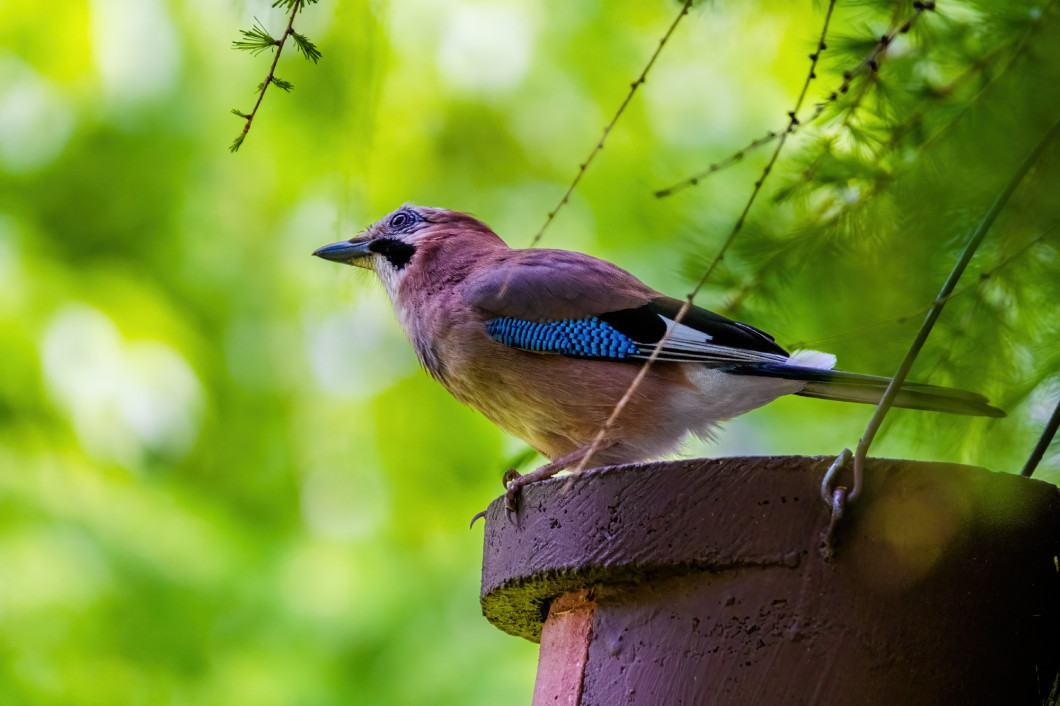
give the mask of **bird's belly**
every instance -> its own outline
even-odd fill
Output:
[[[733,418],[769,403],[779,397],[800,391],[804,386],[803,382],[774,378],[758,377],[729,374],[720,369],[701,366],[688,366],[688,378],[697,391],[689,401],[695,408],[687,414],[694,414],[710,422],[716,422]]]
[[[626,363],[584,360],[519,351],[498,345],[499,350],[487,359],[448,361],[450,373],[442,382],[457,399],[477,409],[501,428],[526,442],[547,457],[555,459],[590,444],[624,395],[640,368]],[[696,418],[670,413],[674,405],[684,410],[694,406],[686,399],[695,393],[684,372],[676,366],[661,364],[654,366],[604,438],[611,448],[594,457],[594,465],[637,461],[660,456],[674,450],[687,433],[699,426]]]

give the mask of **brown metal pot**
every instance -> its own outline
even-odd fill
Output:
[[[833,562],[827,563],[819,550],[830,515],[817,490],[831,458],[755,457],[669,462],[599,469],[572,480],[561,478],[525,487],[517,521],[506,520],[501,503],[493,502],[486,516],[481,601],[485,616],[500,630],[542,643],[533,703],[578,706],[804,704],[1044,704],[1054,687],[1060,651],[1060,492],[1048,483],[961,465],[869,459],[864,491],[836,529]]]

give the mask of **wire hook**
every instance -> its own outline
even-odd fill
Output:
[[[833,485],[840,470],[845,467],[851,457],[851,452],[849,448],[845,448],[835,459],[823,477],[820,490],[822,500],[829,506],[833,505],[834,492]],[[854,487],[857,488],[857,482]]]

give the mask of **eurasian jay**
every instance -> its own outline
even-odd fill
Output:
[[[614,264],[580,253],[554,249],[511,249],[487,225],[464,213],[405,204],[350,240],[323,246],[312,253],[322,258],[374,270],[383,283],[398,319],[424,368],[458,400],[479,410],[495,424],[527,443],[551,461],[530,474],[505,473],[507,507],[514,510],[519,487],[576,465],[591,467],[647,460],[674,451],[688,434],[708,436],[718,424],[788,394],[877,405],[890,379],[833,370],[835,356],[810,350],[788,354],[766,332],[695,306],[675,325],[683,301],[664,296]],[[1005,416],[980,394],[909,382],[898,392],[894,406],[970,415]],[[639,387],[589,459],[585,458],[594,439],[656,345],[671,328],[670,336]]]

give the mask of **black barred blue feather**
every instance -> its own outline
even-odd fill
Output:
[[[635,342],[609,324],[596,317],[581,319],[569,319],[546,323],[533,322],[507,317],[487,321],[486,328],[490,336],[507,346],[531,351],[556,353],[569,356],[622,360],[641,352]]]
[[[488,321],[486,327],[490,336],[508,346],[528,351],[636,363],[640,363],[650,357],[656,345],[670,329],[670,335],[656,358],[662,362],[693,362],[715,367],[763,362],[780,363],[788,360],[788,354],[763,332],[697,307],[692,307],[679,325],[674,320],[683,303],[678,300],[659,297],[646,305],[579,318],[567,318],[549,322],[535,322],[517,317],[501,317]]]

